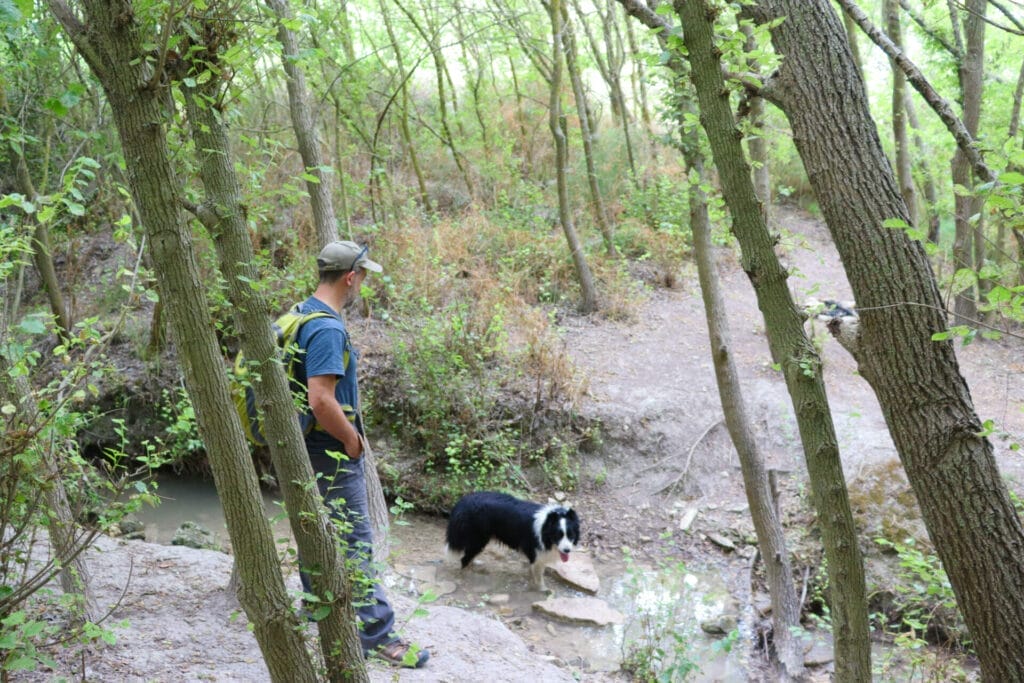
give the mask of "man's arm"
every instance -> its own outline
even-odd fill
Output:
[[[354,425],[348,418],[335,397],[336,375],[319,375],[308,378],[308,401],[314,415],[320,426],[343,444],[346,454],[353,459],[359,458],[362,453],[362,446],[359,434]]]

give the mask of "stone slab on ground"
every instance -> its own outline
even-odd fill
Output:
[[[534,610],[562,620],[584,624],[592,624],[600,626],[624,623],[625,619],[624,615],[608,606],[603,600],[591,597],[553,597],[533,604]]]
[[[570,556],[570,560],[566,562],[561,562],[551,567],[560,579],[579,589],[592,594],[596,594],[600,587],[600,581],[590,556],[579,552],[573,552]]]

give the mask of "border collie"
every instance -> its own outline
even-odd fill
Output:
[[[446,533],[447,548],[449,552],[462,552],[461,568],[467,567],[492,539],[524,554],[529,561],[531,586],[545,592],[544,568],[553,562],[557,554],[563,562],[568,561],[570,553],[579,540],[580,526],[578,517],[574,510],[558,505],[544,505],[519,499],[503,493],[486,491],[469,493],[461,498],[451,510]]]

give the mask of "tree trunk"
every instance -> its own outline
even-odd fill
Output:
[[[891,62],[892,73],[893,77],[891,106],[892,110],[892,120],[897,176],[902,196],[906,204],[910,218],[910,225],[918,227],[917,196],[913,178],[906,110],[906,77],[895,62]],[[897,48],[902,50],[902,33],[898,0],[884,0],[883,11],[886,21],[886,29],[890,39]]]
[[[144,47],[145,41],[129,1],[83,0],[85,18],[79,19],[62,0],[49,0],[49,6],[104,88],[122,143],[130,186],[147,232],[148,242],[160,292],[180,354],[186,385],[195,408],[200,434],[204,442],[240,571],[242,585],[239,597],[274,681],[316,681],[316,673],[306,649],[280,573],[276,549],[264,511],[252,460],[230,394],[190,236],[184,228],[179,184],[172,168],[166,132],[160,122],[166,120],[167,93],[159,85],[166,74],[155,74]]]
[[[763,219],[766,226],[771,226],[771,210],[772,202],[767,142],[763,136],[765,111],[763,97],[751,94],[748,99],[748,108],[747,115],[754,133],[747,138],[747,147],[753,171],[753,184],[756,196],[761,203]],[[746,36],[745,49],[748,54],[757,49],[752,30],[748,24],[741,24],[740,29]],[[760,65],[756,59],[748,59],[747,64],[750,71],[756,74],[761,73]]]
[[[409,77],[405,69],[402,50],[394,32],[387,6],[386,0],[379,0],[381,16],[395,56],[397,66],[400,92],[399,97],[401,108],[398,113],[400,133],[406,146],[417,183],[423,209],[427,214],[432,211],[430,199],[415,147],[414,147],[408,123],[409,117],[408,81]]]
[[[817,512],[828,566],[836,655],[836,679],[840,681],[871,681],[870,644],[863,568],[834,429],[821,375],[821,362],[804,329],[804,319],[792,301],[785,272],[774,253],[772,239],[765,225],[753,186],[722,75],[719,54],[714,43],[710,8],[702,0],[676,0],[674,6],[684,28],[683,36],[699,101],[701,123],[708,135],[723,193],[733,219],[733,230],[742,248],[742,265],[754,287],[764,319],[773,360],[780,364],[793,404],[806,459],[814,507]]]
[[[552,67],[550,87],[549,127],[553,136],[556,150],[555,169],[556,173],[560,220],[577,273],[581,290],[581,302],[579,308],[582,313],[589,314],[597,309],[596,290],[591,272],[573,222],[572,211],[569,198],[567,178],[568,166],[568,150],[564,116],[562,115],[560,98],[562,66],[563,44],[561,0],[550,0],[548,7],[552,30]]]
[[[275,14],[278,26],[278,39],[282,47],[282,62],[286,74],[292,123],[305,173],[316,180],[306,180],[306,185],[310,198],[317,243],[323,245],[338,240],[338,233],[331,191],[333,184],[329,175],[324,173],[324,165],[317,129],[309,100],[309,93],[301,65],[297,62],[300,50],[295,34],[285,23],[291,19],[287,0],[266,0],[267,4]]]
[[[884,228],[884,220],[909,218],[870,115],[866,94],[849,52],[841,24],[826,0],[762,0],[753,12],[760,22],[784,16],[788,19],[772,29],[773,43],[784,60],[778,76],[778,102],[788,117],[799,152],[843,262],[860,311],[859,369],[876,393],[934,545],[951,582],[978,653],[985,681],[1024,681],[1024,531],[999,474],[989,440],[979,435],[982,430],[950,341],[932,342],[931,336],[946,329],[942,301],[923,247],[901,231]]]
[[[594,157],[593,143],[588,106],[582,78],[577,63],[577,48],[574,34],[569,23],[569,14],[566,7],[562,4],[562,16],[564,28],[565,58],[576,103],[577,113],[579,119],[587,172],[587,179],[596,220],[603,238],[608,256],[613,258],[617,256],[612,229],[609,223],[598,183],[598,179]]]
[[[959,72],[962,102],[962,119],[967,132],[976,140],[980,121],[984,71],[984,57],[985,11],[989,0],[970,0],[966,3],[967,15],[964,24],[966,40],[966,51],[962,56]],[[954,269],[965,268],[976,271],[983,267],[984,247],[980,214],[983,200],[975,195],[958,193],[955,197],[955,216],[956,234],[953,249]],[[972,325],[978,317],[977,296],[973,286],[955,293],[954,325]],[[974,186],[970,162],[959,147],[952,161],[952,175],[953,183],[969,190]],[[951,19],[954,23],[959,21],[954,11]]]
[[[39,445],[38,451],[42,466],[43,495],[46,505],[47,529],[54,559],[60,568],[59,578],[64,594],[69,597],[76,596],[76,609],[72,611],[72,620],[78,627],[85,622],[94,622],[101,617],[91,586],[91,573],[81,551],[91,541],[75,521],[62,475],[65,471],[60,458],[60,450],[52,446],[62,438],[45,428],[35,438]],[[10,361],[4,354],[0,354],[0,398],[4,403],[16,406],[16,413],[4,422],[13,430],[20,428],[30,428],[39,410],[26,375],[12,375]],[[0,347],[6,347],[10,320],[0,318]]]
[[[194,64],[191,76],[199,83],[198,90],[182,85],[190,127],[200,162],[200,174],[207,199],[197,212],[213,239],[234,313],[244,355],[257,367],[252,374],[253,388],[265,422],[271,458],[281,489],[294,539],[303,562],[321,569],[310,575],[315,592],[332,609],[318,624],[321,650],[330,682],[368,681],[352,600],[352,588],[335,530],[320,497],[302,435],[297,422],[288,380],[277,356],[277,347],[268,321],[266,296],[252,285],[258,281],[254,256],[227,133],[211,102],[220,102],[222,80],[213,76],[204,82],[199,77],[205,69],[217,67],[218,55],[205,50],[202,62]],[[200,35],[223,37],[231,22],[211,20]],[[228,48],[230,40],[218,41],[219,47]]]
[[[729,344],[727,314],[712,251],[710,222],[706,197],[700,185],[709,181],[698,153],[692,153],[687,161],[695,177],[691,179],[689,199],[691,231],[693,235],[694,259],[697,265],[717,383],[727,428],[738,454],[747,498],[758,540],[772,603],[773,643],[785,677],[798,678],[804,674],[802,644],[796,634],[800,629],[800,606],[794,586],[792,569],[783,528],[775,506],[763,460],[747,413],[740,382]]]
[[[849,14],[844,13],[844,27],[850,47],[853,60],[858,73],[863,77],[863,61],[860,52],[857,37],[858,33],[856,29],[856,23]]]
[[[905,94],[905,110],[916,150],[917,165],[921,176],[928,226],[927,238],[933,244],[939,244],[940,219],[937,207],[937,194],[930,161],[932,157],[931,151],[922,138],[912,95],[908,90]]]
[[[455,144],[454,137],[451,132],[448,116],[448,97],[445,86],[447,69],[443,51],[437,40],[437,33],[432,33],[426,29],[411,11],[403,2],[396,2],[399,9],[406,17],[427,45],[431,52],[435,67],[438,104],[442,141],[451,153],[453,160],[471,198],[474,194],[474,188],[468,171],[465,166],[463,156]]]
[[[33,248],[33,260],[39,273],[57,328],[59,336],[65,341],[69,338],[72,323],[63,299],[53,262],[48,227],[37,220],[37,216],[31,216],[30,220],[34,227],[32,244]],[[16,188],[29,201],[39,207],[39,197],[29,171],[22,147],[18,145],[10,145],[10,152],[14,157]],[[0,113],[9,114],[6,92],[0,87]],[[17,311],[11,311],[10,315],[16,315]],[[48,157],[43,163],[49,163]]]

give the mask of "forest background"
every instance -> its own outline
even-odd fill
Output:
[[[127,3],[108,19],[115,29],[132,26],[135,54],[100,50],[100,10],[91,4],[0,2],[3,120],[0,226],[3,278],[4,667],[35,662],[32,643],[41,634],[20,620],[18,608],[48,579],[67,567],[90,538],[69,520],[52,519],[64,509],[94,530],[116,523],[131,507],[98,503],[130,483],[139,501],[153,500],[139,469],[211,469],[219,487],[228,482],[228,465],[251,461],[229,413],[216,413],[218,381],[200,382],[205,361],[191,359],[186,340],[213,340],[221,367],[255,337],[236,312],[264,321],[307,295],[315,275],[311,255],[329,238],[350,238],[369,245],[385,276],[368,279],[361,306],[386,350],[366,364],[372,429],[395,431],[410,452],[420,454],[400,470],[381,463],[382,483],[390,496],[423,510],[442,510],[467,488],[508,487],[526,490],[537,480],[572,489],[583,450],[600,448],[599,428],[581,422],[574,410],[586,382],[568,362],[558,340],[558,320],[581,313],[628,321],[650,289],[678,285],[680,267],[697,249],[693,218],[702,194],[716,243],[741,249],[733,223],[741,214],[712,140],[713,166],[702,134],[710,108],[682,81],[695,50],[674,27],[694,4],[712,18],[715,55],[727,76],[720,91],[747,146],[765,225],[772,226],[770,204],[792,201],[815,213],[827,203],[805,170],[786,115],[763,101],[785,52],[758,9],[782,10],[787,3]],[[841,85],[858,89],[860,78],[906,209],[874,222],[923,246],[952,320],[925,336],[937,345],[1016,332],[1022,319],[1021,25],[1017,4],[884,2],[863,9],[844,1],[846,48],[854,66]],[[163,143],[126,143],[132,116],[115,93],[120,69],[154,106],[137,130],[160,129]],[[29,528],[50,526],[60,559],[29,581],[11,579],[29,567],[18,548]],[[113,251],[126,255],[118,269],[98,275],[90,271],[93,255]],[[176,285],[169,271],[177,250],[190,251],[195,269]],[[225,207],[236,201],[248,253],[224,224]],[[991,672],[1022,664],[1009,645],[989,654]],[[802,19],[840,22],[827,2],[805,4]],[[892,63],[860,31],[885,26]],[[259,450],[255,465],[265,479],[282,462]],[[151,173],[149,152],[164,153],[166,176]],[[236,189],[218,195],[217,177],[233,176]],[[1009,498],[998,485],[982,487],[995,501]],[[999,432],[998,424],[978,424],[980,439]],[[809,355],[794,364],[812,376],[816,371]],[[150,212],[157,205],[169,214],[165,225]],[[1014,547],[1013,533],[994,542]]]

